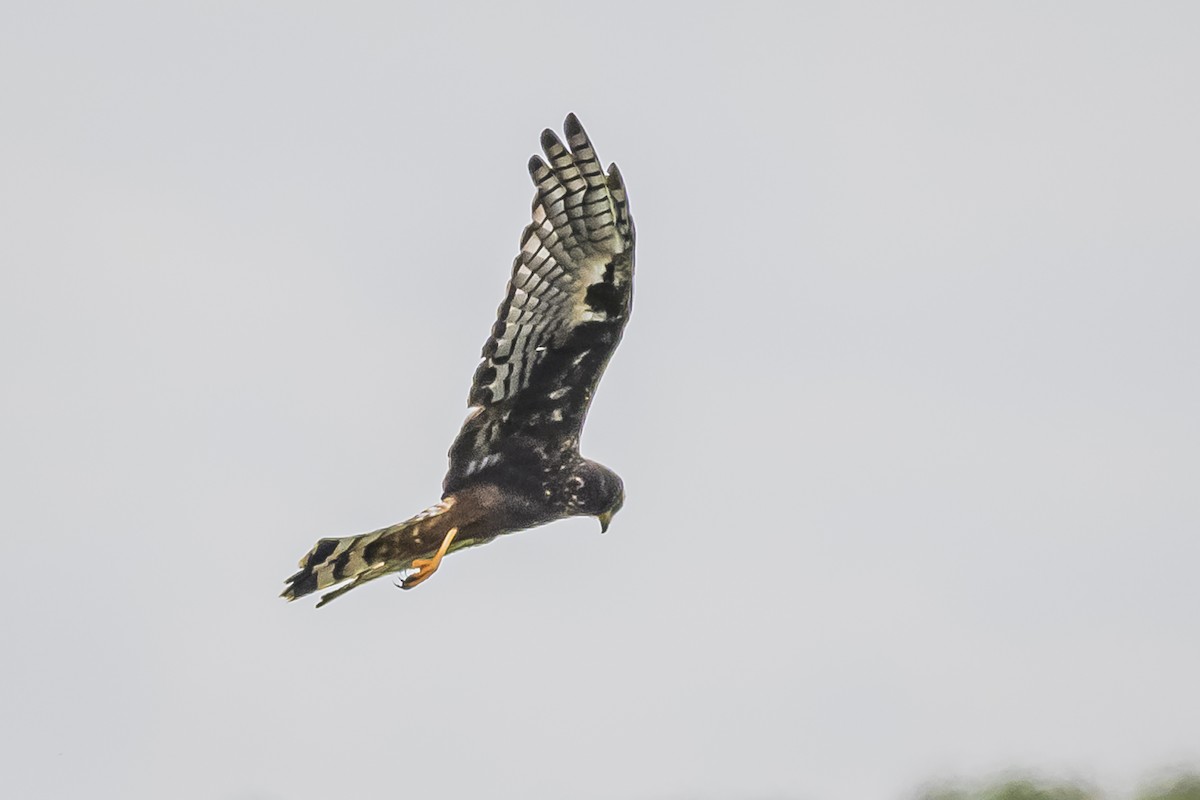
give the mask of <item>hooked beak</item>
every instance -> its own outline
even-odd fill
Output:
[[[615,510],[609,510],[596,516],[600,522],[601,526],[601,534],[605,533],[608,529],[612,519],[615,514]]]

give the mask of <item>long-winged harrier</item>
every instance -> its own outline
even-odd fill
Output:
[[[536,188],[531,223],[525,228],[506,294],[475,374],[468,401],[471,410],[451,449],[441,502],[407,521],[366,534],[321,540],[301,561],[282,596],[290,600],[345,582],[321,598],[318,607],[367,581],[398,571],[413,570],[400,584],[411,589],[435,573],[446,553],[490,541],[498,536],[576,515],[597,516],[604,531],[625,500],[623,484],[617,473],[579,454],[579,436],[596,386],[621,337],[631,306],[635,235],[622,178],[614,163],[605,173],[579,120],[572,113],[565,120],[566,147],[549,128],[540,137],[546,158],[534,155],[527,166]]]

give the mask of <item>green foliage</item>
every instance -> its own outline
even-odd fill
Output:
[[[1062,783],[1054,783],[1023,778],[1002,782],[979,789],[948,788],[931,791],[921,796],[921,800],[1100,800],[1099,796],[1078,786]]]
[[[1040,785],[1029,780],[1015,780],[987,790],[980,795],[981,800],[1096,800],[1096,795],[1079,787],[1064,784]]]
[[[919,800],[1117,800],[1116,798],[1076,784],[1037,780],[1029,778],[1019,778],[1006,780],[972,788],[965,788],[959,785],[951,785],[928,790],[919,796]],[[1143,790],[1137,794],[1137,800],[1200,800],[1200,774],[1188,774]]]
[[[1200,775],[1185,775],[1178,778],[1173,782],[1144,792],[1138,795],[1138,800],[1200,800]]]

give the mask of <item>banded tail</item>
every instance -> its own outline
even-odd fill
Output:
[[[365,534],[339,538],[323,538],[299,561],[300,570],[286,580],[287,586],[281,596],[290,601],[338,584],[347,583],[323,595],[316,607],[322,606],[361,584],[387,574],[413,568],[413,560],[437,549],[451,525],[444,515],[453,507],[453,498],[448,498],[440,503],[403,522]]]

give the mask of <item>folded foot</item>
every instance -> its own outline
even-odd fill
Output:
[[[406,577],[401,584],[402,589],[411,589],[428,579],[439,567],[442,560],[452,543],[457,533],[457,526],[447,532],[442,543],[437,552],[431,559],[414,559],[411,564],[417,571]]]

